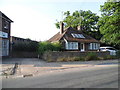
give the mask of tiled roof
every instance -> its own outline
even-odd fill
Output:
[[[70,27],[66,29],[65,28],[64,33],[60,34],[60,32],[59,32],[53,36],[53,37],[48,40],[50,42],[54,42],[59,41],[63,38],[64,38],[68,41],[72,41],[75,42],[73,41],[82,42],[99,42],[99,41],[89,36],[78,30],[73,29],[75,28]],[[71,33],[77,34],[81,34],[86,38],[74,38],[71,34]]]
[[[48,41],[51,42],[59,41],[64,35],[66,33],[67,29],[66,30],[65,28],[64,33],[60,34],[60,32],[59,32],[49,39]]]

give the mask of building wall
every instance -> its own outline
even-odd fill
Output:
[[[2,13],[0,11],[0,31],[2,31]],[[2,38],[0,36],[0,56],[2,56]]]
[[[80,45],[83,43],[78,42],[78,49],[66,49],[66,44],[65,43],[67,42],[63,42],[63,44],[62,44],[66,51],[81,51],[82,46]],[[91,49],[93,50],[89,49],[89,44],[91,43],[84,43],[84,51],[98,51],[100,49]]]
[[[0,31],[2,31],[2,13],[0,11]]]
[[[13,44],[21,44],[22,42],[22,44],[26,43],[29,44],[31,42],[39,43],[36,41],[35,41],[27,39],[17,37],[11,36],[10,38],[10,42]]]
[[[0,13],[0,45],[1,43],[0,47],[1,45],[0,49],[2,52],[1,51],[0,56],[9,56],[10,50],[10,33],[11,23],[12,21],[5,15],[1,12]]]

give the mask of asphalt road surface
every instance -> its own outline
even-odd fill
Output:
[[[21,78],[11,79],[3,79],[2,84],[2,88],[118,88],[118,65],[116,64],[112,65],[102,65],[94,66],[90,67],[78,68],[67,70],[59,71],[45,74],[40,76],[32,77]]]

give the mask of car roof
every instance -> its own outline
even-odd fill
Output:
[[[114,48],[109,46],[105,46],[103,47],[99,47],[102,48]]]

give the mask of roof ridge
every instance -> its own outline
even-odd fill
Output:
[[[65,28],[63,33],[61,34],[60,35],[60,31],[47,41],[53,42],[58,41],[60,41],[64,36],[65,38],[68,37],[68,39],[71,38],[75,39],[70,35],[70,33],[74,33],[78,34],[76,33],[85,35],[85,40],[84,38],[85,41],[90,40],[91,43],[91,41],[98,42],[100,41],[98,40],[97,40],[94,38],[88,35],[81,31],[74,28],[70,26],[66,28]],[[66,37],[66,35],[67,35],[67,36]],[[82,40],[82,39],[81,38],[81,40]]]

